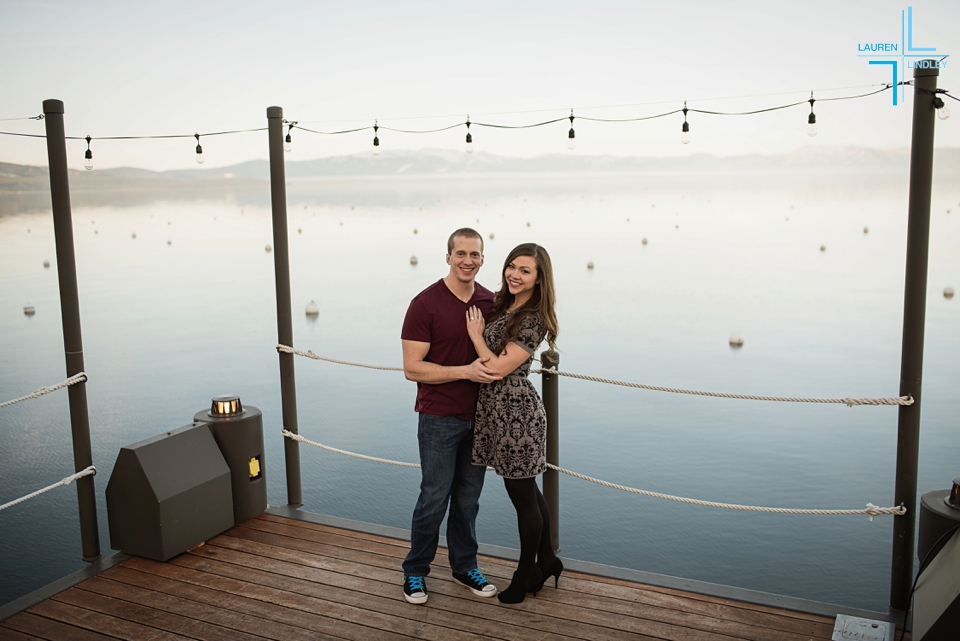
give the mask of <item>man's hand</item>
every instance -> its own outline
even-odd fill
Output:
[[[482,357],[477,359],[467,366],[467,378],[473,382],[484,383],[490,383],[503,378],[495,371],[486,366],[485,363],[490,360],[489,357]]]

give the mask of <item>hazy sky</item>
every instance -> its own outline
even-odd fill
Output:
[[[51,2],[0,0],[0,119],[37,115],[47,97],[65,101],[67,134],[80,136],[145,135],[265,127],[265,107],[280,104],[286,117],[325,131],[379,124],[412,129],[440,127],[471,116],[475,121],[522,124],[574,114],[609,118],[645,116],[683,106],[718,111],[750,110],[807,99],[812,88],[820,98],[858,93],[891,79],[890,66],[869,64],[857,51],[864,43],[901,43],[901,13],[913,5],[913,47],[936,47],[935,56],[951,55],[938,83],[960,96],[955,65],[960,65],[960,1],[893,2],[888,0],[779,2],[733,1],[581,1],[387,2],[383,1],[263,3],[186,1],[142,2]],[[912,90],[907,88],[904,102],[894,108],[889,92],[861,100],[817,103],[818,137],[806,137],[807,105],[748,118],[690,114],[691,144],[679,144],[682,115],[632,124],[576,123],[578,154],[643,155],[782,153],[805,145],[891,147],[909,145]],[[93,142],[96,167],[135,166],[157,169],[195,166],[194,141]],[[473,127],[476,150],[519,157],[566,151],[566,122],[531,130],[505,131]],[[322,137],[294,131],[292,161],[371,150],[372,132]],[[264,132],[203,139],[207,168],[268,156]],[[381,131],[383,149],[463,148],[464,127],[424,136]],[[39,165],[47,164],[43,140],[0,136],[0,161]],[[937,145],[960,146],[960,102],[946,101],[956,116],[937,123]],[[34,121],[0,122],[1,131],[42,133],[44,124]],[[70,142],[70,166],[81,168],[85,143]]]

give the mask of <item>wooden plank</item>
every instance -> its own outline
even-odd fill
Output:
[[[768,639],[789,639],[791,634],[809,638],[831,638],[833,626],[832,619],[801,613],[796,613],[735,601],[697,595],[664,588],[655,590],[647,585],[568,572],[563,575],[564,586],[574,592],[568,599],[577,599],[584,594],[599,594],[610,598],[628,602],[634,607],[639,604],[707,617],[712,620],[730,621],[757,628],[754,632],[742,632],[745,638]],[[364,550],[380,554],[390,554],[391,547],[363,536],[352,542],[344,535],[355,533],[346,531],[335,532],[325,526],[299,528],[288,525],[288,521],[273,517],[274,521],[254,519],[242,524],[242,528],[232,530],[225,535],[264,541],[277,545],[285,545],[281,539],[268,539],[249,535],[249,530],[280,535],[296,535],[300,540],[343,547],[350,550]],[[481,557],[485,571],[491,579],[502,578],[508,581],[513,569],[503,566],[501,560],[488,557]],[[594,603],[594,607],[613,612],[624,612],[614,601],[602,600]],[[300,545],[298,541],[292,540],[288,544],[295,549],[315,550],[319,553],[327,553],[326,549]],[[439,553],[434,565],[445,566],[445,555]],[[336,554],[338,558],[360,559],[348,553]],[[403,551],[397,556],[404,556],[406,548],[398,548]]]
[[[0,639],[7,641],[43,641],[47,640],[86,641],[98,641],[108,639],[108,637],[37,616],[26,612],[21,612],[0,623]],[[29,630],[34,634],[30,634],[22,630]],[[6,623],[14,621],[9,627]]]
[[[538,638],[546,633],[588,639],[650,639],[644,635],[635,635],[602,627],[589,626],[576,621],[564,620],[555,613],[538,613],[531,603],[536,600],[532,598],[517,606],[501,606],[497,600],[482,600],[473,596],[464,588],[448,580],[431,586],[431,598],[426,606],[413,606],[401,601],[399,572],[386,573],[387,578],[393,574],[393,580],[381,581],[385,571],[371,568],[375,572],[379,572],[381,576],[373,579],[383,584],[384,594],[391,596],[411,613],[406,616],[421,617],[424,609],[441,608],[457,613],[469,613],[471,608],[478,606],[487,610],[489,618],[521,627],[535,628],[540,631]],[[289,571],[278,576],[298,575],[307,580],[321,576],[319,582],[323,582],[325,576],[336,580],[337,575],[350,576],[349,570],[357,565],[348,563],[332,561],[341,564],[343,572],[338,573],[325,567],[314,567],[290,566]],[[172,561],[175,565],[200,567],[205,572],[216,572],[225,565],[207,556],[184,555]],[[233,559],[241,561],[236,567],[241,569],[262,568],[266,560],[255,556],[234,554]]]
[[[554,629],[540,628],[547,631],[576,636],[578,630],[583,627],[582,638],[596,638],[600,629],[611,628],[618,631],[613,638],[622,638],[629,633],[633,633],[665,639],[699,638],[704,639],[730,639],[730,636],[717,634],[708,629],[691,629],[689,620],[668,623],[637,617],[635,613],[608,613],[592,611],[582,607],[574,602],[562,604],[537,598],[529,598],[520,606],[515,607],[556,620],[560,625]],[[306,566],[315,566],[316,562],[311,556],[250,541],[247,545],[252,556],[238,558],[234,561],[241,567],[254,567],[291,574],[294,570],[265,567],[263,559],[269,556]],[[430,581],[431,594],[462,590],[451,578],[439,577]],[[347,571],[361,567],[354,564],[324,559],[323,569],[335,570],[337,564],[343,565],[342,570]],[[223,537],[225,541],[215,540],[204,555],[214,554],[218,543],[230,543],[231,537]],[[368,576],[378,570],[373,566],[367,566],[367,578],[374,578],[382,580],[382,576]],[[244,545],[239,538],[230,547],[235,548]],[[394,585],[398,584],[401,576],[399,572],[394,571],[396,577]],[[497,614],[498,618],[511,615]],[[399,589],[392,587],[395,592],[399,595]]]
[[[490,639],[540,639],[542,634],[533,635],[530,631],[519,627],[481,619],[462,613],[453,614],[432,608],[416,608],[397,598],[398,592],[395,586],[389,591],[391,599],[362,592],[371,586],[362,584],[363,580],[353,579],[352,589],[339,589],[333,586],[321,585],[297,579],[224,563],[217,563],[197,558],[198,563],[207,568],[215,566],[227,569],[216,573],[220,576],[225,576],[299,594],[328,599],[335,598],[341,602],[365,609],[373,609],[388,615],[410,619],[474,634]],[[171,580],[167,586],[156,585],[153,581],[160,578],[126,568],[118,568],[110,574],[112,579],[138,585],[149,583],[156,589],[169,590],[179,594],[182,589]],[[367,582],[375,586],[382,586],[376,582]],[[489,616],[489,609],[483,612]]]
[[[37,637],[26,634],[7,627],[0,623],[0,639],[7,641],[44,641],[38,637]]]
[[[376,637],[386,639],[397,639],[410,637],[420,639],[472,639],[477,637],[447,628],[442,628],[417,621],[392,618],[384,614],[331,601],[308,597],[251,583],[187,569],[175,564],[176,559],[165,565],[141,559],[130,559],[124,566],[226,593],[231,598],[223,600],[223,607],[247,612],[311,629],[327,630],[334,623],[338,625],[337,634],[354,639],[369,639],[373,633],[371,628],[378,631]],[[313,620],[321,618],[324,623]]]
[[[131,641],[181,641],[188,638],[170,633],[81,608],[51,599],[30,608],[29,612],[83,629],[101,633],[109,637]],[[77,588],[71,588],[68,592]]]
[[[644,604],[634,598],[630,604],[621,603],[624,607],[617,607],[616,596],[622,599],[625,588],[601,585],[612,599],[589,599],[597,586],[588,580],[564,576],[565,591],[547,589],[541,594],[548,599],[556,600],[581,609],[585,606],[601,612],[644,619],[644,632],[670,638],[677,633],[655,624],[664,623],[674,626],[689,627],[705,632],[724,634],[757,641],[798,641],[813,638],[830,638],[832,625],[825,635],[802,623],[800,631],[772,630],[763,625],[757,625],[756,614],[748,611],[744,614],[749,621],[734,621],[708,614],[691,613],[682,603],[672,603],[673,609],[663,608],[661,604]],[[273,547],[305,552],[309,554],[328,555],[355,563],[383,567],[384,561],[389,567],[393,562],[380,555],[339,548],[302,539],[293,540],[263,531],[246,528],[236,528],[231,531],[232,537],[221,537],[210,542],[212,546],[225,545],[230,538],[268,544]],[[512,569],[498,564],[488,564],[483,567],[492,579],[501,574],[512,573]],[[617,626],[623,630],[635,630],[634,623],[624,620]],[[593,613],[582,612],[580,621],[587,622],[597,620]],[[255,554],[271,554],[265,549],[258,549]],[[310,564],[310,559],[301,559],[295,562]],[[787,626],[779,627],[794,627],[791,621]]]
[[[390,554],[390,548],[399,549],[397,556],[403,559],[409,546],[405,541],[355,531],[347,530],[265,514],[240,524],[246,528],[287,533],[292,537],[334,544],[345,538],[352,538],[358,543],[343,543],[344,547],[374,551],[381,554]],[[817,624],[814,628],[789,626],[783,630],[805,634],[821,634],[822,626],[829,625],[832,634],[833,621],[829,618],[807,613],[785,610],[773,607],[687,592],[670,588],[635,583],[618,579],[588,575],[580,575],[592,581],[669,595],[683,603],[694,601],[769,614],[780,619],[799,619]],[[441,547],[434,565],[445,565],[445,550]],[[481,556],[484,566],[496,564],[502,560]],[[663,602],[665,607],[678,602],[666,598]],[[698,610],[705,614],[717,608],[708,607]],[[274,525],[282,529],[269,529]],[[367,543],[381,544],[371,546]],[[509,579],[510,573],[503,577]],[[310,532],[320,534],[306,534]]]
[[[235,624],[236,617],[228,615],[220,609],[206,606],[175,597],[107,579],[102,576],[90,578],[78,587],[83,590],[95,593],[103,599],[101,607],[87,606],[92,609],[142,623],[148,623],[138,618],[138,613],[143,609],[165,613],[165,617],[149,625],[204,641],[262,641],[263,637],[250,634]],[[250,629],[255,629],[260,626],[254,625]]]

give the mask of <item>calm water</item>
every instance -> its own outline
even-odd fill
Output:
[[[399,328],[410,297],[445,274],[445,239],[457,226],[474,225],[488,240],[480,282],[495,289],[505,253],[519,242],[534,240],[552,251],[559,297],[561,367],[569,371],[666,386],[767,395],[826,396],[895,396],[898,390],[906,216],[906,176],[742,175],[365,180],[290,184],[291,267],[296,345],[331,357],[388,365],[400,364]],[[283,475],[273,264],[268,192],[237,191],[200,198],[75,194],[74,223],[102,545],[110,548],[104,493],[119,447],[190,422],[214,394],[235,393],[264,412],[270,504],[286,503]],[[892,504],[897,414],[895,408],[799,405],[679,396],[561,379],[561,465],[624,485],[707,500],[782,507],[853,508]],[[888,604],[891,518],[793,516],[743,513],[644,498],[564,477],[561,481],[561,544],[567,557],[879,610]],[[30,197],[0,199],[0,402],[65,379],[52,220]],[[933,198],[919,492],[944,488],[957,473],[960,360],[960,301],[943,299],[944,286],[960,286],[960,180],[939,175]],[[307,438],[371,455],[416,462],[415,386],[399,374],[296,360],[300,430]],[[0,604],[81,567],[75,488],[71,485],[0,513]],[[305,510],[407,528],[418,487],[418,471],[358,461],[302,446]],[[0,410],[0,503],[23,495],[72,473],[67,396],[63,391]],[[514,515],[497,476],[489,475],[477,526],[481,542],[518,547]],[[742,350],[730,349],[727,338],[736,330],[746,338]],[[321,308],[315,321],[302,314],[311,299]],[[27,301],[38,309],[32,318],[21,313]]]

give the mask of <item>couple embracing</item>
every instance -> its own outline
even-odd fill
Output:
[[[552,575],[557,582],[564,566],[552,550],[549,509],[535,478],[545,470],[546,420],[543,405],[528,377],[534,352],[544,339],[553,349],[558,330],[555,312],[552,266],[546,250],[531,242],[512,249],[504,263],[501,288],[495,295],[474,281],[483,261],[483,239],[477,231],[465,227],[452,233],[447,243],[448,274],[415,297],[408,308],[401,333],[405,378],[417,382],[418,439],[422,471],[421,491],[412,518],[410,551],[403,562],[405,600],[420,605],[429,599],[425,581],[436,553],[441,523],[449,508],[446,536],[453,579],[481,597],[497,596],[502,603],[520,603],[528,592],[535,594]],[[487,465],[500,475],[517,513],[520,539],[520,560],[509,587],[499,592],[478,568],[475,523]]]

